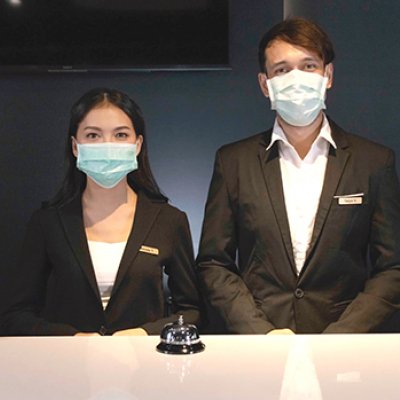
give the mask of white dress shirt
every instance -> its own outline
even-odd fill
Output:
[[[109,243],[93,241],[88,241],[88,245],[93,266],[103,306],[104,310],[105,309],[109,301],[111,293],[116,277],[122,256],[126,246],[126,242]]]
[[[323,123],[319,134],[313,143],[305,158],[301,159],[295,149],[288,141],[282,129],[276,120],[274,125],[270,143],[267,148],[267,151],[278,140],[280,163],[282,178],[285,204],[290,230],[294,259],[296,265],[297,273],[299,274],[305,262],[306,254],[310,244],[316,215],[323,185],[329,149],[330,144],[336,149],[336,145],[331,136],[331,130],[326,116],[324,115]]]

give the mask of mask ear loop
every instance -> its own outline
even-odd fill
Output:
[[[324,93],[323,97],[324,105],[327,98],[327,94],[329,79],[329,74],[327,68],[325,68],[324,71],[324,77],[323,75],[324,82],[323,84],[324,88]],[[326,106],[323,108],[326,109]]]
[[[324,78],[327,78],[327,81],[326,90],[330,89],[332,86],[332,82],[328,88],[328,85],[329,81],[332,81],[333,73],[333,65],[334,64],[330,63],[326,65],[325,64],[324,71]],[[326,67],[331,66],[328,68]]]
[[[272,85],[270,81],[270,79],[266,78],[266,83],[268,91],[269,96],[268,94],[266,97],[269,97],[271,104],[271,109],[274,110],[275,108],[275,96],[274,91]]]
[[[71,142],[73,155],[77,158],[78,158],[79,154],[79,148],[78,144],[79,144],[74,136],[71,136]],[[75,154],[76,151],[76,156]]]
[[[266,95],[265,93],[265,97],[268,98],[270,97],[269,92],[268,81],[269,80],[266,72],[264,73],[265,75],[265,87],[267,88],[268,92]]]

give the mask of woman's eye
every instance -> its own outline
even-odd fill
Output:
[[[117,132],[115,136],[119,139],[124,139],[128,138],[129,135],[127,133],[123,132]]]
[[[93,140],[93,139],[97,139],[99,136],[99,134],[94,132],[90,132],[86,134],[86,138]]]

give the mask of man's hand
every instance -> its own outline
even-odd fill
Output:
[[[290,329],[286,328],[284,329],[274,329],[267,333],[267,335],[292,335],[296,334]]]

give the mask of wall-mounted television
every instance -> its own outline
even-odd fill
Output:
[[[229,0],[0,0],[0,71],[90,71],[188,70],[229,69]]]

